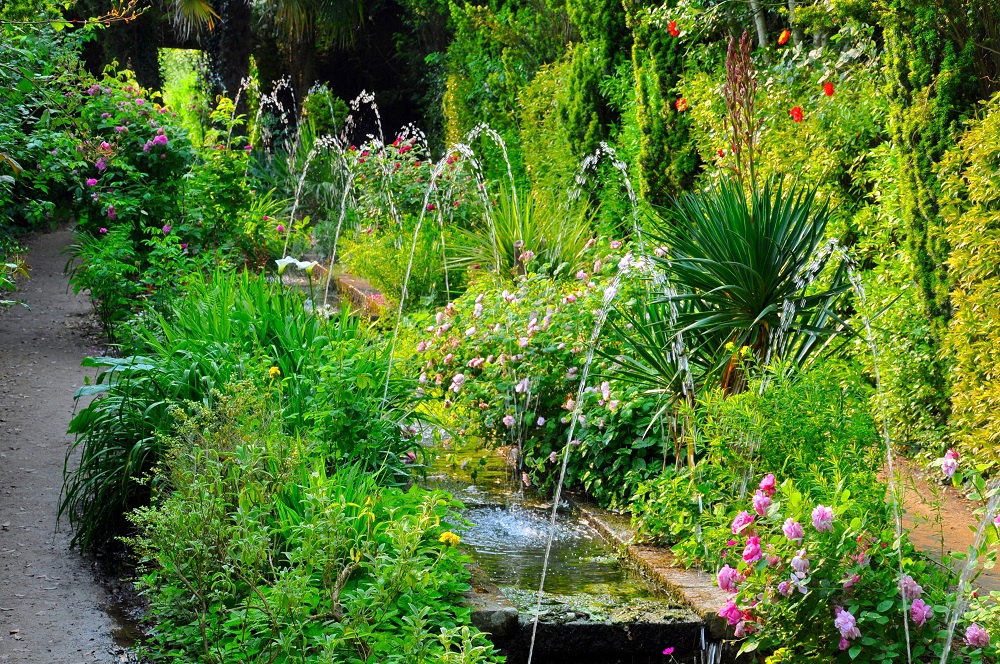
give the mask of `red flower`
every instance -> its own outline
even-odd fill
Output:
[[[778,45],[785,45],[788,41],[791,34],[789,30],[785,28],[780,34],[777,41]]]
[[[803,112],[800,106],[796,106],[791,109],[790,114],[793,120],[797,123],[803,121]]]
[[[720,148],[720,149],[717,150],[717,153],[720,158],[725,157],[725,150]]]
[[[677,27],[677,21],[670,21],[667,26],[669,32],[672,37],[678,37],[680,33],[679,29]]]
[[[675,103],[675,106],[678,112],[685,112],[688,108],[688,103],[685,98],[678,98]]]
[[[823,84],[823,91],[826,96],[834,96],[834,87],[832,83],[828,81]]]

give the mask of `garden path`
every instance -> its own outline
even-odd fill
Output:
[[[66,258],[60,252],[74,239],[70,230],[64,229],[33,237],[28,255],[31,279],[22,283],[18,295],[31,309],[15,306],[0,314],[0,663],[74,664],[111,660],[113,622],[102,608],[110,599],[96,578],[92,564],[70,549],[66,523],[58,527],[56,519],[64,458],[70,439],[65,432],[74,407],[72,396],[82,380],[81,358],[99,349],[92,325],[88,299],[69,292],[63,270]]]
[[[940,470],[936,475],[914,462],[900,458],[899,463],[905,491],[903,501],[905,509],[903,523],[905,528],[911,529],[911,540],[916,547],[939,557],[943,554],[965,552],[974,541],[974,531],[980,522],[972,513],[977,506],[964,497],[959,490],[952,487],[945,488],[939,480]],[[1000,590],[1000,565],[990,570],[984,570],[977,581],[977,585],[986,590]]]

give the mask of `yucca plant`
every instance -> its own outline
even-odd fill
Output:
[[[836,312],[836,303],[848,289],[842,266],[824,287],[812,278],[824,269],[832,254],[820,250],[829,217],[827,204],[817,204],[815,191],[771,182],[750,188],[749,195],[738,180],[726,179],[704,192],[681,195],[673,207],[665,211],[649,235],[663,247],[654,260],[666,274],[675,291],[661,295],[660,301],[677,306],[676,329],[687,335],[698,335],[718,346],[704,349],[713,356],[707,372],[717,376],[722,387],[730,392],[743,389],[740,348],[749,347],[751,361],[762,363],[791,355],[800,363],[831,337],[848,329]]]
[[[459,239],[450,249],[449,266],[464,267],[475,265],[504,276],[525,273],[528,261],[538,265],[549,264],[553,273],[572,274],[580,267],[584,250],[592,232],[593,214],[585,210],[566,211],[532,193],[514,193],[508,189],[501,189],[495,205],[481,227],[461,231]]]

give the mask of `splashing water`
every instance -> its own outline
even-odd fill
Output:
[[[572,447],[574,446],[574,434],[581,415],[582,404],[593,361],[603,328],[624,276],[630,272],[648,269],[648,264],[644,259],[634,260],[631,254],[627,254],[620,262],[618,272],[604,291],[603,304],[596,317],[589,341],[588,348],[576,396],[566,443],[563,449],[560,471],[553,500],[548,532],[535,613],[533,621],[527,664],[531,664],[533,656],[540,616],[546,577],[554,534],[556,530],[556,521]]]

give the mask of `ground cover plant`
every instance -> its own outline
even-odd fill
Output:
[[[219,394],[212,409],[200,408],[182,420],[166,441],[168,472],[156,481],[160,498],[129,516],[139,531],[132,543],[151,567],[142,580],[150,598],[158,660],[194,659],[206,662],[367,662],[449,662],[469,664],[497,661],[487,640],[468,625],[470,608],[461,607],[461,594],[468,589],[468,572],[455,545],[460,538],[448,529],[456,519],[454,505],[446,494],[384,487],[360,465],[347,463],[329,471],[322,445],[284,434],[281,417],[262,392],[270,387],[238,382]]]

